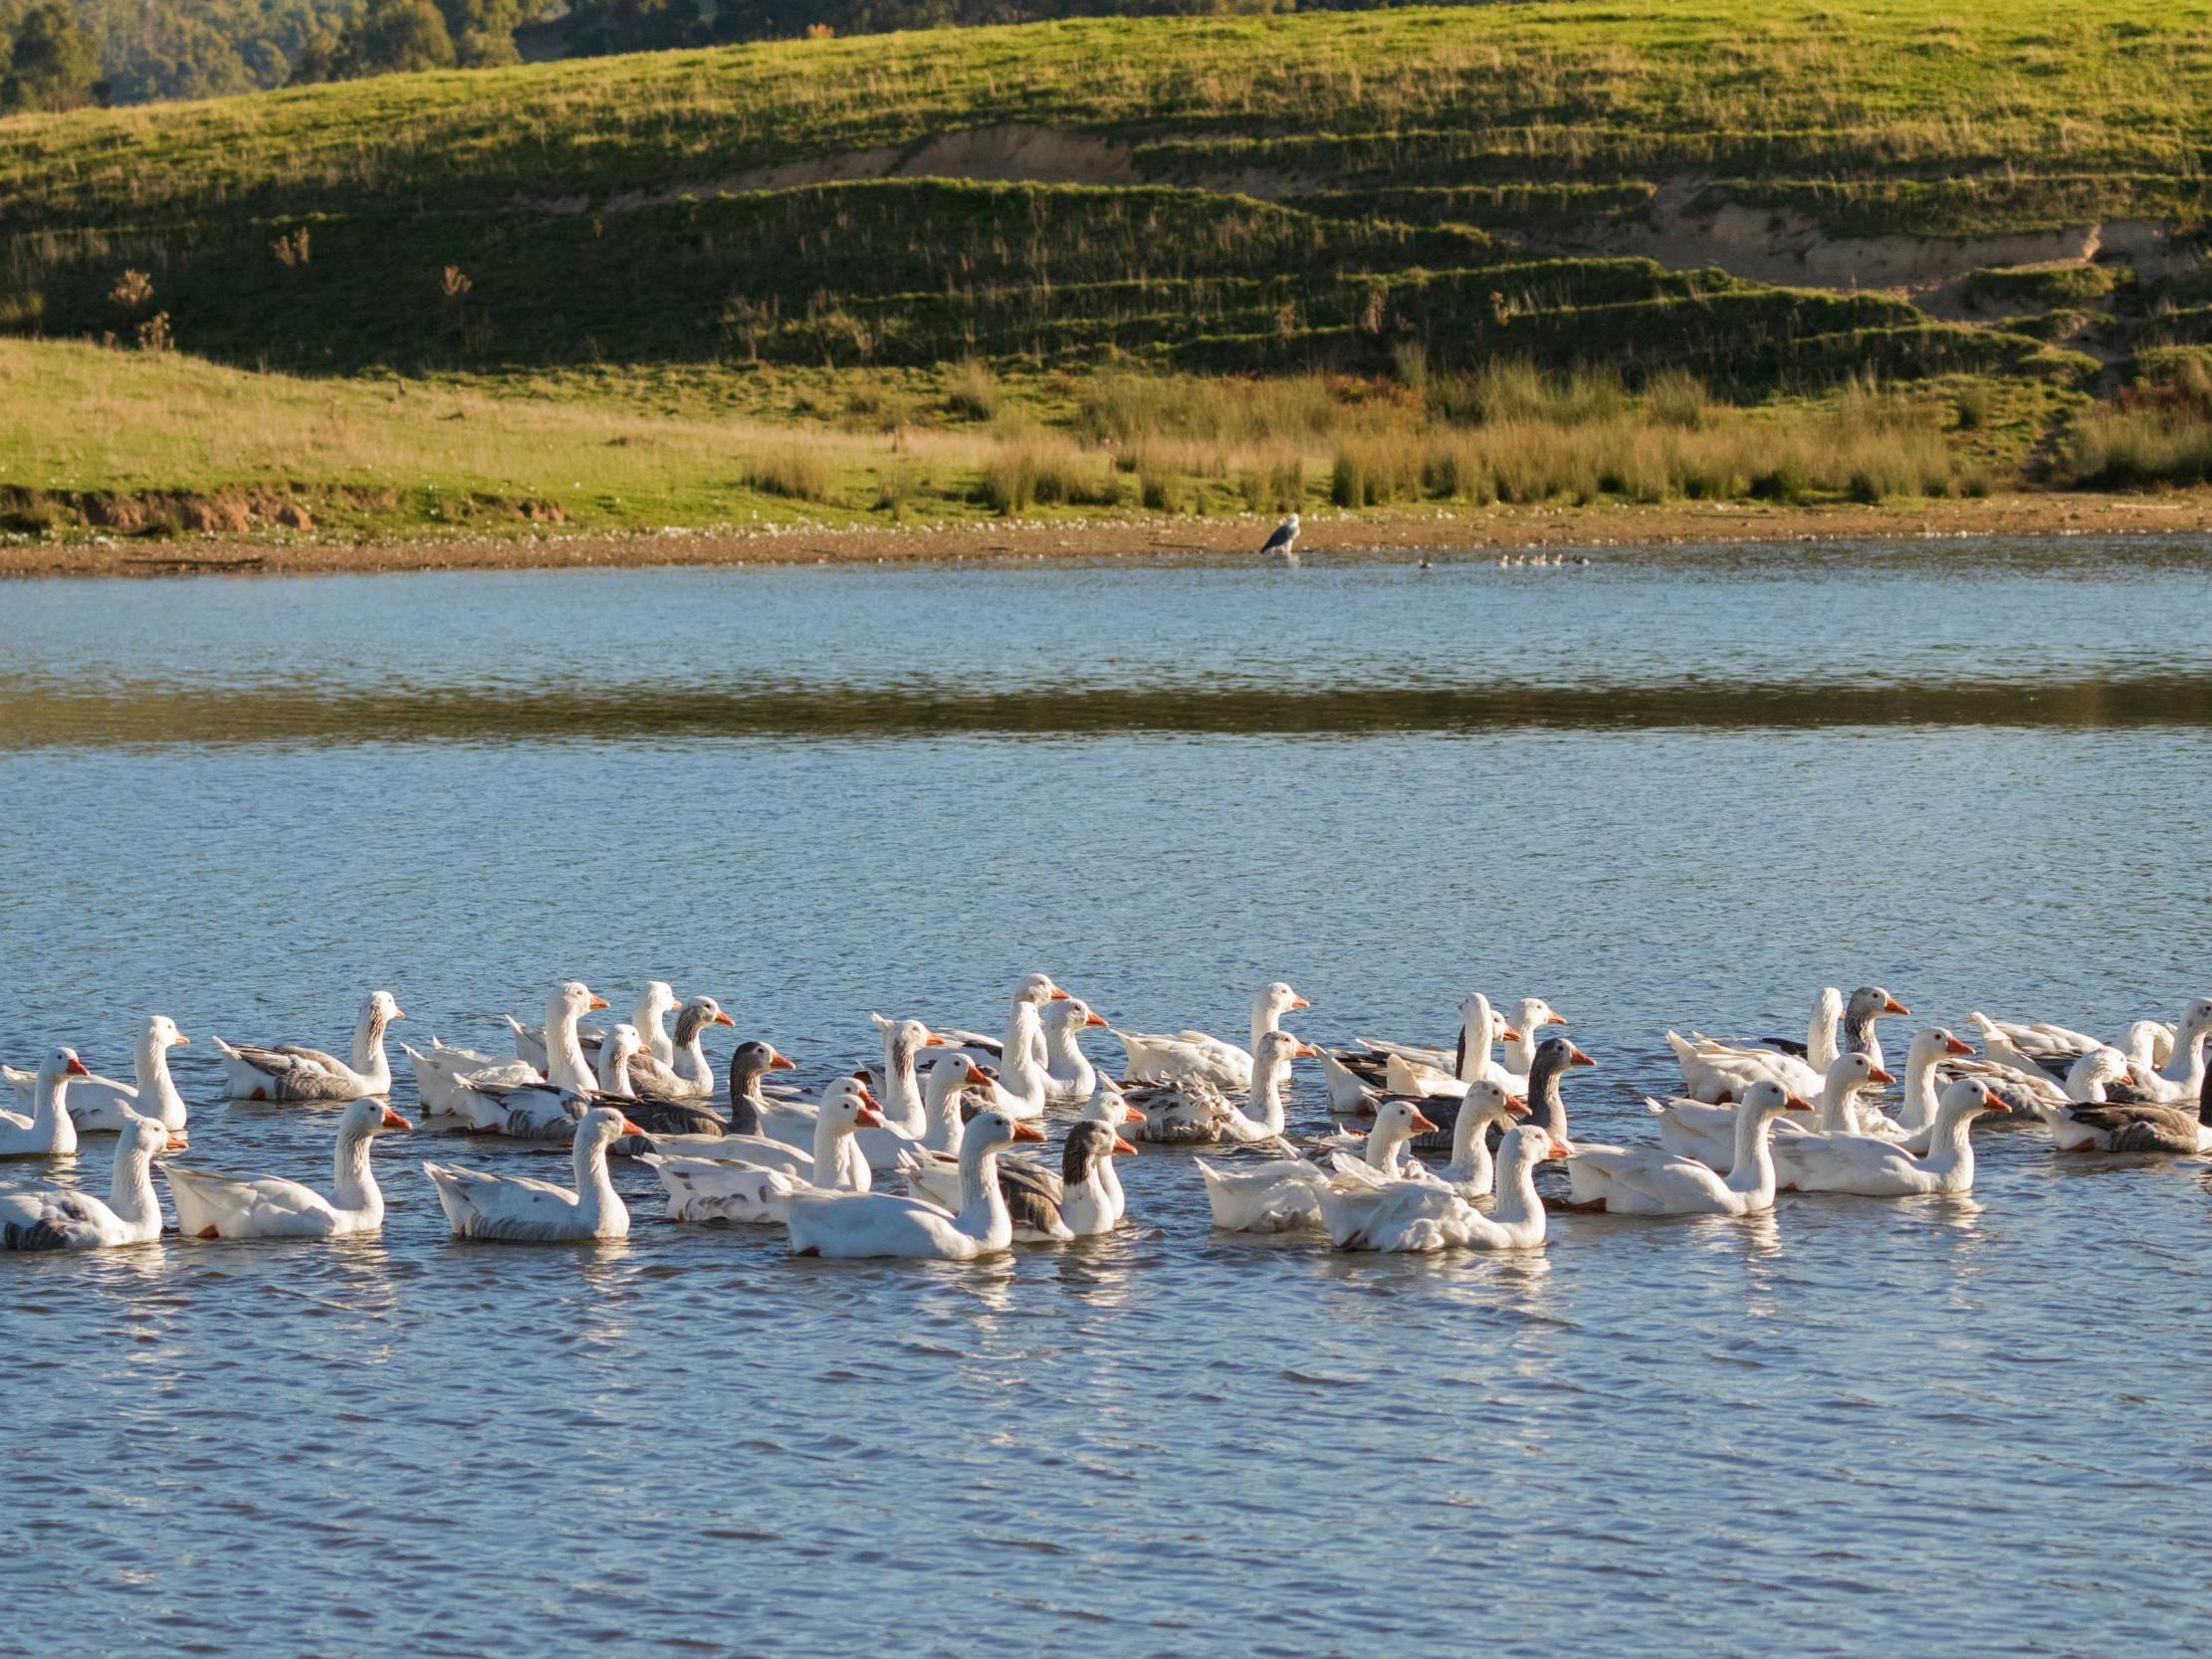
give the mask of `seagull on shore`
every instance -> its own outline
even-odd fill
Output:
[[[1295,547],[1300,527],[1299,514],[1291,513],[1277,527],[1260,550],[1262,556],[1273,555],[1279,563],[1295,567],[1299,562]]]

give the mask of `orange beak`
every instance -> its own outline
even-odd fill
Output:
[[[73,1056],[68,1062],[65,1075],[72,1076],[87,1077],[91,1075],[80,1059]]]
[[[1577,1046],[1570,1045],[1570,1065],[1595,1067],[1598,1063]]]
[[[880,1104],[872,1094],[863,1082],[858,1088],[858,1097],[864,1108],[869,1109],[878,1109]]]
[[[1320,1054],[1318,1048],[1309,1043],[1300,1042],[1292,1052],[1295,1057],[1318,1058]]]
[[[395,1006],[392,1011],[389,1019],[396,1020],[405,1018],[406,1016],[403,1010]]]
[[[1890,1084],[1897,1081],[1896,1075],[1881,1067],[1875,1067],[1869,1072],[1870,1081],[1880,1084]]]
[[[1500,1034],[1500,1040],[1507,1041],[1518,1041],[1522,1035],[1519,1030],[1508,1024],[1503,1027]]]
[[[381,1120],[381,1127],[387,1131],[411,1131],[414,1127],[411,1122],[388,1106],[384,1111]]]
[[[1801,1112],[1811,1112],[1815,1110],[1814,1105],[1795,1094],[1788,1094],[1785,1101],[1785,1110]]]
[[[1430,1133],[1438,1131],[1438,1126],[1422,1113],[1417,1111],[1412,1122],[1412,1128],[1417,1133]]]
[[[950,1046],[947,1039],[943,1036],[935,1033],[931,1033],[925,1037],[923,1047],[941,1047]]]
[[[1125,1121],[1134,1124],[1142,1125],[1147,1121],[1144,1113],[1134,1107],[1124,1106]]]
[[[1309,1009],[1311,1005],[1309,1000],[1303,996],[1294,994],[1289,1005],[1291,1009]]]
[[[1568,1024],[1566,1017],[1554,1011],[1547,1014],[1540,1024]]]
[[[1957,1056],[1971,1055],[1975,1052],[1970,1045],[1954,1037],[1947,1039],[1945,1051],[1948,1055]]]
[[[1055,1001],[1070,1000],[1069,993],[1054,985],[1047,1000]]]
[[[863,1106],[855,1118],[856,1127],[867,1128],[882,1127],[883,1121],[878,1112],[867,1106]]]
[[[1094,1012],[1085,1019],[1084,1024],[1086,1028],[1105,1028],[1108,1024],[1107,1020]]]
[[[734,1027],[735,1023],[734,1019],[725,1012],[719,1011],[712,1017],[711,1024]]]
[[[978,1066],[972,1063],[967,1068],[964,1080],[968,1084],[989,1086],[994,1080]]]
[[[587,1009],[602,1010],[610,1007],[609,1002],[603,997],[593,994],[588,998]]]
[[[1909,1015],[1909,1009],[1891,997],[1885,999],[1884,1012],[1897,1015]]]
[[[650,1133],[625,1116],[621,1119],[620,1133],[625,1136],[631,1136],[650,1139]]]
[[[2015,1110],[2012,1102],[1994,1090],[1988,1090],[1987,1097],[1990,1111],[2002,1115],[2011,1115]]]
[[[170,1151],[187,1150],[189,1144],[185,1132],[173,1131],[168,1134],[164,1149]]]
[[[1017,1141],[1027,1141],[1040,1142],[1046,1140],[1043,1132],[1026,1123],[1021,1123],[1013,1125],[1013,1139]]]
[[[1138,1148],[1126,1140],[1117,1136],[1113,1142],[1112,1153],[1118,1155],[1138,1155]]]
[[[1508,1096],[1504,1102],[1505,1108],[1509,1114],[1517,1116],[1526,1116],[1530,1109],[1526,1100],[1520,1097]]]
[[[179,1032],[174,1037],[173,1041],[175,1045],[189,1046],[192,1040],[186,1035]]]
[[[796,1070],[795,1063],[779,1053],[772,1050],[772,1056],[769,1070]]]

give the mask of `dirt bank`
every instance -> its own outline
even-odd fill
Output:
[[[1122,558],[1133,561],[1253,552],[1269,526],[1254,519],[1137,519],[899,528],[786,528],[776,532],[716,531],[478,537],[373,542],[325,541],[303,536],[246,538],[213,535],[155,542],[39,540],[0,545],[0,576],[329,573],[433,569],[495,569]],[[1629,549],[1689,543],[1878,537],[2200,533],[2212,532],[2212,490],[2148,498],[2043,494],[1889,507],[1687,504],[1669,507],[1513,508],[1307,519],[1301,545],[1310,557],[1550,546]]]

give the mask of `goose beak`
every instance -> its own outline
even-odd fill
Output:
[[[89,1070],[79,1058],[73,1056],[68,1062],[65,1071],[65,1075],[80,1077],[90,1077]]]
[[[1504,1102],[1505,1109],[1509,1114],[1517,1116],[1526,1116],[1530,1110],[1527,1101],[1522,1097],[1507,1096]]]
[[[1417,1133],[1432,1133],[1438,1131],[1438,1126],[1424,1114],[1417,1110],[1412,1121],[1412,1128]]]
[[[1132,1156],[1139,1155],[1137,1146],[1117,1135],[1112,1145],[1112,1153],[1116,1155],[1127,1155]]]
[[[593,994],[588,999],[586,1007],[591,1010],[602,1010],[610,1007],[610,1003],[603,997]]]
[[[872,1094],[865,1083],[861,1083],[857,1091],[859,1099],[865,1109],[874,1110],[880,1108],[880,1103]]]
[[[625,1116],[621,1119],[619,1133],[624,1136],[631,1136],[651,1140],[650,1133]]]
[[[1869,1076],[1871,1082],[1886,1085],[1897,1082],[1895,1075],[1882,1067],[1875,1067],[1870,1071]]]
[[[869,1106],[863,1106],[855,1118],[856,1127],[865,1128],[881,1127],[883,1123],[881,1116]]]
[[[1883,1011],[1888,1014],[1901,1015],[1908,1015],[1910,1010],[1892,997],[1887,997],[1885,1002]]]
[[[389,1018],[394,1021],[406,1018],[406,1016],[403,1010],[395,1006],[392,1010]]]
[[[772,1052],[769,1069],[773,1071],[779,1070],[796,1070],[795,1062],[777,1052]]]
[[[379,1126],[385,1131],[410,1131],[415,1127],[410,1121],[388,1106],[383,1111]]]
[[[1784,1110],[1798,1112],[1811,1112],[1815,1110],[1812,1104],[1796,1094],[1788,1094],[1785,1099]]]
[[[1975,1052],[1970,1045],[1952,1036],[1945,1044],[1945,1053],[1952,1056],[1966,1056],[1971,1055]]]
[[[726,1013],[718,1010],[709,1023],[717,1025],[735,1027],[735,1020]]]
[[[1597,1062],[1578,1047],[1570,1044],[1570,1065],[1579,1066],[1596,1067]]]
[[[1309,1043],[1300,1042],[1292,1052],[1295,1057],[1317,1058],[1321,1055],[1317,1047]]]
[[[1305,996],[1294,994],[1289,1005],[1291,1009],[1310,1009],[1311,1003]]]
[[[1142,1125],[1147,1122],[1145,1114],[1136,1108],[1125,1105],[1124,1109],[1125,1121],[1132,1124]]]
[[[950,1046],[947,1038],[934,1032],[927,1035],[922,1042],[924,1047],[943,1047]]]
[[[1048,1000],[1055,1001],[1070,1000],[1069,993],[1056,985],[1051,988]]]
[[[1999,1115],[2010,1115],[2016,1110],[2009,1100],[1994,1090],[1988,1090],[1986,1096],[1988,1110]]]
[[[163,1148],[166,1151],[180,1151],[189,1149],[189,1142],[186,1133],[181,1131],[170,1131],[167,1136]]]
[[[1546,1015],[1540,1024],[1557,1024],[1564,1025],[1569,1023],[1566,1017],[1553,1010]]]
[[[967,1084],[988,1086],[993,1082],[992,1078],[976,1065],[971,1062],[966,1071],[964,1079]]]
[[[172,1046],[189,1046],[192,1040],[186,1035],[179,1032],[173,1036]]]
[[[1108,1024],[1107,1020],[1094,1012],[1087,1016],[1083,1023],[1086,1028],[1105,1028]]]
[[[1043,1132],[1026,1123],[1020,1123],[1012,1126],[1014,1141],[1040,1142],[1046,1140]]]
[[[1500,1040],[1507,1041],[1519,1041],[1523,1034],[1516,1028],[1510,1025],[1506,1025],[1501,1029]]]

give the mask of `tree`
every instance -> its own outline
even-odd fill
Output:
[[[670,49],[702,44],[710,38],[698,0],[576,0],[569,8],[566,42],[569,53],[590,56]]]
[[[331,60],[330,74],[332,79],[351,79],[385,74],[454,67],[458,56],[444,17],[432,0],[370,0],[341,30]]]
[[[100,51],[92,36],[79,25],[70,7],[59,0],[48,0],[25,11],[13,34],[8,75],[0,83],[0,109],[63,110],[107,100],[108,86],[100,78]]]

